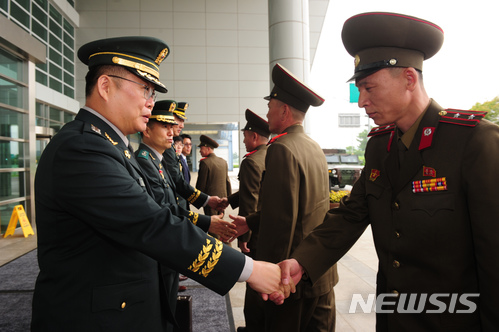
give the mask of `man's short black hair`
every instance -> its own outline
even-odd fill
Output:
[[[192,142],[192,139],[190,135],[186,134],[181,134],[180,136],[182,139],[183,140],[186,138],[190,139]]]

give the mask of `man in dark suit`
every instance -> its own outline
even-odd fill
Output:
[[[284,279],[293,278],[296,283],[305,271],[307,278],[299,283],[313,283],[335,262],[345,254],[370,224],[378,257],[376,331],[499,331],[499,261],[496,256],[499,251],[499,207],[497,203],[499,176],[499,127],[484,119],[484,112],[444,109],[428,96],[424,87],[422,73],[423,61],[435,55],[443,43],[443,31],[437,24],[403,14],[374,12],[355,15],[344,23],[342,35],[345,48],[355,59],[355,72],[353,77],[360,92],[358,104],[378,126],[371,131],[366,151],[366,165],[360,178],[354,185],[350,196],[342,200],[340,208],[328,211],[324,222],[309,235],[292,254],[292,258],[281,264]]]
[[[205,216],[182,209],[177,202],[177,196],[175,190],[175,186],[168,171],[164,166],[162,162],[164,150],[172,147],[173,133],[173,128],[176,124],[173,113],[168,110],[175,101],[167,100],[156,103],[153,109],[147,125],[146,130],[141,133],[142,141],[135,155],[151,188],[153,198],[160,206],[168,205],[173,214],[180,217],[186,217],[191,222],[205,231],[209,231],[220,236],[220,238],[226,241],[236,234],[235,226],[214,216]],[[177,290],[182,291],[186,290],[186,286],[179,286],[179,276],[177,272],[165,266],[160,266],[166,291],[172,314],[174,317],[177,298]],[[173,321],[168,321],[168,331],[173,331]]]
[[[183,146],[182,153],[180,157],[180,161],[182,166],[182,170],[184,177],[185,181],[190,184],[191,176],[190,171],[187,160],[187,155],[188,157],[191,153],[192,149],[192,139],[190,135],[186,134],[181,134],[183,135],[180,135],[183,141]]]
[[[231,194],[231,185],[228,173],[228,167],[227,163],[224,159],[217,156],[214,151],[219,145],[216,141],[205,135],[200,135],[200,153],[203,158],[200,161],[198,175],[196,184],[196,188],[210,195],[215,195],[219,197],[226,197]],[[204,211],[206,215],[220,214],[224,211],[217,209],[213,209],[209,206],[205,206]]]
[[[239,280],[245,280],[264,294],[279,286],[272,276],[279,273],[279,268],[268,263],[254,261],[206,234],[203,230],[174,215],[168,206],[159,206],[151,197],[151,189],[128,144],[127,135],[144,131],[154,104],[156,90],[162,92],[168,91],[159,79],[159,65],[169,53],[169,48],[163,41],[149,37],[121,37],[95,41],[84,45],[78,51],[78,58],[90,68],[86,78],[86,103],[74,120],[65,125],[46,147],[41,157],[35,178],[35,201],[36,205],[39,271],[33,298],[32,331],[164,331],[166,326],[166,297],[159,264],[163,264],[196,280],[223,295]]]
[[[261,207],[261,203],[259,197],[261,189],[262,177],[265,170],[265,160],[270,133],[268,122],[247,108],[245,115],[247,122],[244,128],[242,129],[244,138],[243,142],[246,148],[247,154],[243,157],[238,175],[239,183],[239,191],[228,197],[229,203],[233,209],[239,208],[238,215],[243,216],[247,216],[258,211]],[[259,294],[246,287],[244,311],[246,327],[238,327],[237,332],[251,331],[251,326],[259,327],[259,323],[263,318],[263,306]],[[258,234],[257,230],[254,232],[248,232],[238,237],[238,245],[242,252],[254,258],[256,254],[256,249]]]
[[[247,224],[252,231],[258,231],[258,239],[256,249],[256,257],[270,262],[278,262],[289,257],[304,238],[318,225],[329,208],[329,192],[328,171],[325,156],[320,146],[305,133],[302,124],[309,106],[320,106],[324,100],[309,87],[299,80],[280,64],[276,64],[272,71],[272,79],[275,85],[267,99],[269,109],[267,115],[270,131],[278,135],[271,139],[266,155],[265,168],[260,198],[261,202],[261,210],[246,217]],[[249,331],[333,331],[335,326],[335,307],[333,286],[339,281],[335,265],[313,284],[301,283],[297,286],[297,291],[281,306],[277,306],[272,303],[260,301],[264,308],[264,319],[258,327],[248,326]],[[234,217],[237,223],[244,220],[243,216]]]

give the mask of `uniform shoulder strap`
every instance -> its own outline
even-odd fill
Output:
[[[395,124],[391,124],[389,125],[381,126],[373,128],[369,133],[368,136],[369,137],[377,136],[393,132],[395,128]]]
[[[473,127],[477,125],[484,117],[488,113],[481,111],[465,110],[449,109],[445,109],[447,110],[440,111],[439,114],[441,117],[439,121],[445,123],[455,124],[465,126]]]

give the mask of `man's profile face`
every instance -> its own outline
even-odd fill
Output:
[[[141,79],[132,73],[123,72],[120,76],[137,83],[133,83],[126,80],[116,78],[109,76],[110,86],[116,94],[112,97],[113,101],[112,107],[119,113],[113,120],[113,124],[117,126],[124,135],[128,135],[145,131],[155,101],[151,97],[145,100],[144,93],[145,88],[141,85],[147,86],[151,89],[154,89],[154,85],[147,81]]]
[[[202,157],[206,157],[211,153],[211,149],[209,147],[205,146],[201,146],[200,149],[200,153]]]
[[[366,114],[374,121],[376,125],[386,125],[403,120],[406,113],[405,111],[409,103],[408,94],[406,87],[407,80],[405,79],[404,70],[393,71],[393,69],[383,69],[357,81],[356,84],[359,90],[359,97],[358,106],[365,109]]]
[[[192,148],[192,143],[190,138],[185,137],[183,140],[183,144],[184,144],[182,151],[182,154],[185,156],[190,155]]]
[[[284,104],[278,100],[274,98],[272,98],[268,103],[268,110],[267,117],[269,125],[269,129],[272,133],[276,134],[280,134],[282,129],[280,128],[281,124],[281,120],[282,110],[281,110]]]
[[[254,133],[248,130],[244,130],[243,133],[243,137],[244,137],[243,142],[245,145],[247,153],[252,151],[257,147],[254,141]]]
[[[184,127],[184,119],[183,119],[179,117],[175,114],[174,113],[175,120],[178,124],[178,126],[175,126],[174,129],[174,136],[180,136],[181,132]]]

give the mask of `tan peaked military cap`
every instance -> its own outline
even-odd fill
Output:
[[[274,86],[269,96],[263,98],[269,100],[273,98],[277,99],[287,104],[292,106],[302,112],[306,112],[310,106],[321,106],[325,100],[304,83],[293,75],[290,71],[278,63],[277,62],[272,71],[272,78]]]
[[[255,132],[260,135],[267,137],[269,137],[271,133],[270,134],[269,126],[268,122],[247,108],[245,112],[245,117],[247,121],[247,122],[245,126],[242,130],[242,131],[247,130]]]
[[[210,147],[214,149],[218,147],[219,145],[216,141],[205,135],[201,135],[200,138],[200,144],[197,146],[200,147],[205,146]]]

